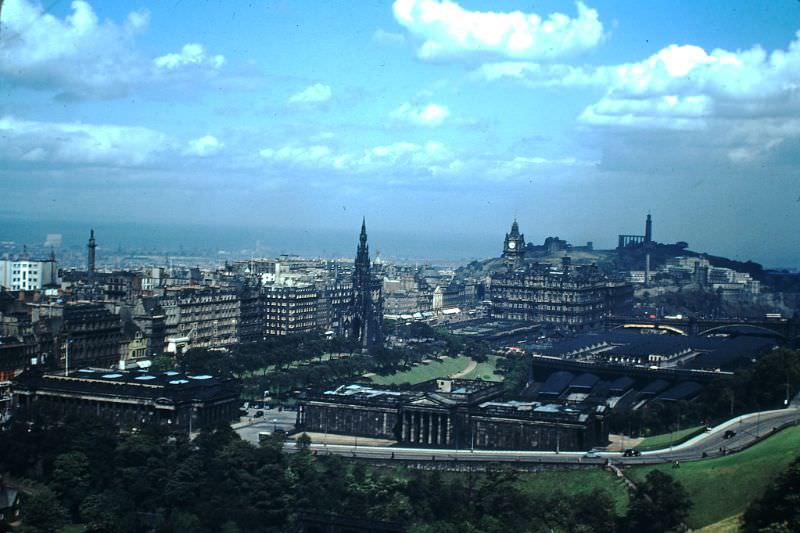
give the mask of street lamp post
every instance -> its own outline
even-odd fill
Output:
[[[759,436],[760,422],[760,412],[759,410],[757,414],[756,431],[756,438],[760,437]]]
[[[67,338],[65,345],[66,350],[65,351],[65,376],[68,376],[69,368],[69,348],[70,344],[74,341],[71,339]]]

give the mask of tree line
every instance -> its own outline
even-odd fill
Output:
[[[282,439],[269,439],[256,446],[244,441],[225,424],[202,432],[193,441],[165,433],[162,427],[149,426],[134,434],[120,434],[112,424],[93,417],[73,417],[59,421],[40,416],[31,424],[15,421],[0,437],[0,471],[25,488],[22,533],[55,532],[68,523],[84,524],[88,532],[131,533],[151,530],[158,533],[213,532],[269,532],[292,531],[305,511],[397,523],[412,532],[590,532],[669,531],[680,526],[690,505],[684,489],[665,473],[653,472],[631,498],[628,514],[617,515],[612,497],[598,489],[575,495],[562,494],[556,486],[550,494],[526,493],[517,472],[499,467],[483,472],[437,472],[377,467],[335,456],[317,456],[306,450],[286,454]]]
[[[191,349],[175,358],[161,357],[154,360],[154,370],[161,370],[176,367],[185,372],[218,375],[235,375],[243,381],[246,397],[261,398],[263,391],[270,391],[272,398],[285,399],[291,390],[336,385],[369,372],[386,375],[407,369],[426,358],[438,355],[466,355],[479,362],[484,361],[493,348],[484,342],[464,338],[433,328],[425,323],[415,323],[392,325],[387,332],[401,342],[379,348],[366,355],[362,353],[359,344],[351,339],[328,338],[317,332],[268,337],[256,342],[239,344],[224,351],[198,348]]]

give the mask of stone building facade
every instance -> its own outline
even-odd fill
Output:
[[[160,372],[105,370],[94,368],[83,368],[64,375],[60,373],[44,373],[34,367],[18,377],[13,386],[15,408],[30,416],[40,409],[66,414],[92,414],[112,420],[122,429],[131,429],[150,423],[162,425],[177,433],[187,433],[197,431],[204,427],[235,420],[238,416],[240,387],[238,382],[232,378],[224,379],[203,375],[185,375],[174,371]]]
[[[425,447],[541,450],[583,450],[607,442],[608,430],[602,415],[591,408],[559,404],[507,402],[493,402],[502,392],[502,384],[468,380],[441,379],[424,383],[412,389],[400,390],[374,388],[357,385],[342,386],[335,390],[307,396],[299,408],[297,424],[299,429],[312,432],[345,434],[396,440],[402,444]]]
[[[265,287],[262,294],[264,309],[264,335],[285,335],[312,331],[318,327],[317,314],[319,295],[317,289],[312,286],[306,287]]]
[[[179,289],[170,289],[160,302],[165,314],[166,336],[176,338],[188,338],[192,347],[199,348],[220,348],[232,346],[238,342],[238,324],[241,317],[240,300],[238,290],[234,288],[183,287]]]
[[[533,264],[520,268],[510,268],[492,275],[490,281],[491,317],[495,319],[542,323],[570,330],[587,330],[601,327],[606,316],[616,313],[623,313],[626,307],[631,306],[633,293],[631,285],[625,282],[611,280],[600,272],[595,265],[571,267],[567,257],[559,269],[548,265]]]

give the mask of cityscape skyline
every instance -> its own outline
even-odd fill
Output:
[[[28,225],[14,234],[0,233],[0,243],[36,253],[82,250],[86,245],[87,231],[100,229],[102,238],[97,246],[101,253],[98,257],[98,265],[108,264],[109,256],[116,257],[118,253],[156,253],[197,255],[219,260],[264,257],[276,257],[282,255],[336,259],[352,256],[352,230],[304,230],[243,228],[239,229],[209,226],[172,225],[163,227],[145,224],[130,225],[115,223],[94,224],[92,228],[79,223],[42,222]],[[458,263],[495,257],[502,251],[502,228],[499,233],[473,234],[437,233],[434,229],[421,239],[417,233],[388,228],[377,236],[376,257],[394,260]],[[566,238],[566,242],[580,247],[590,242],[596,250],[614,250],[614,238],[578,241]],[[531,245],[541,244],[548,237],[564,238],[568,234],[557,232],[538,238],[538,232],[533,231]],[[766,268],[794,268],[790,265],[763,263]],[[735,260],[759,262],[754,257],[730,257]],[[690,247],[693,251],[720,256],[713,250],[697,250]],[[626,228],[626,234],[643,230],[644,223],[641,228]],[[677,242],[683,239],[663,240],[663,242]]]
[[[216,254],[221,262],[229,256],[235,258],[288,255],[329,258],[346,258],[352,255],[353,230],[323,229],[312,230],[281,228],[239,228],[212,226],[182,225],[132,224],[102,222],[91,226],[100,229],[104,237],[97,247],[102,251],[113,254],[116,250],[165,253],[183,252],[200,253],[210,258]],[[377,236],[376,257],[413,261],[436,260],[450,262],[467,261],[497,256],[502,250],[502,227],[496,232],[453,234],[431,228],[423,238],[417,233],[384,227],[378,223],[375,227],[383,228]],[[17,247],[51,249],[44,237],[54,237],[61,242],[56,249],[82,249],[86,245],[87,225],[76,222],[37,222],[15,228],[15,233],[0,232],[0,242],[14,242]],[[532,236],[531,244],[541,244],[548,237],[559,237],[574,245],[582,246],[590,241],[597,250],[614,250],[618,235],[604,236],[598,239],[572,240],[567,233],[557,231],[547,232],[534,227],[530,231],[521,223],[522,229]],[[739,261],[754,261],[767,268],[796,268],[795,264],[776,262],[760,261],[758,256],[728,256],[714,249],[697,249],[689,241],[689,249],[697,252],[726,257]],[[639,221],[640,225],[623,228],[620,234],[629,234],[643,230],[645,222]],[[653,240],[667,243],[685,241],[679,237]],[[108,258],[99,257],[100,265]],[[519,217],[511,220],[519,222]]]
[[[514,215],[534,242],[554,234],[577,244],[592,240],[601,248],[613,248],[616,234],[633,231],[647,210],[656,216],[656,235],[663,241],[686,240],[692,249],[780,267],[800,265],[798,163],[797,85],[800,81],[800,9],[791,1],[755,7],[747,3],[711,2],[699,5],[561,2],[485,4],[407,0],[341,8],[305,3],[265,3],[248,6],[61,2],[45,5],[32,0],[7,0],[0,14],[0,77],[6,89],[0,112],[3,239],[15,240],[31,226],[57,220],[101,228],[105,220],[136,228],[149,223],[161,234],[173,227],[220,227],[233,236],[244,231],[281,234],[278,252],[309,253],[292,247],[305,234],[340,234],[334,256],[347,251],[344,237],[363,214],[371,221],[377,240],[393,231],[409,235],[393,255],[422,256],[442,248],[449,257],[481,257],[496,250],[493,236],[507,228]],[[376,242],[385,254],[402,240]],[[475,251],[457,252],[472,245],[462,237],[473,236]],[[682,20],[681,25],[664,25],[666,19]]]

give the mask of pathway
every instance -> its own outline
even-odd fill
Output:
[[[465,369],[459,372],[453,374],[449,376],[452,379],[457,379],[462,378],[472,372],[476,368],[477,364],[476,360],[470,359],[469,363]]]

